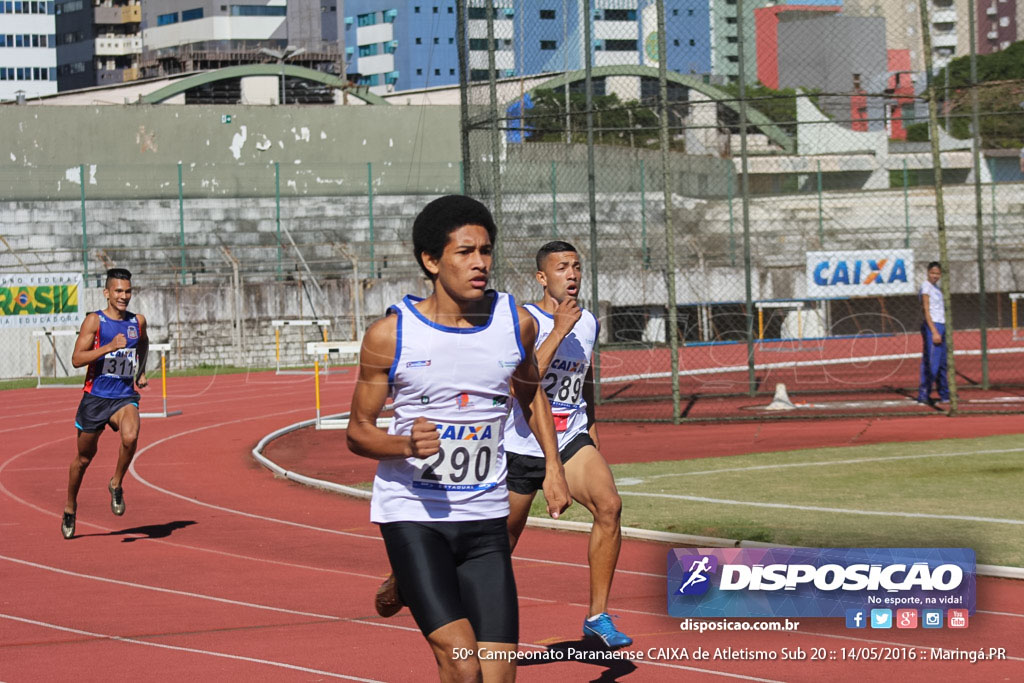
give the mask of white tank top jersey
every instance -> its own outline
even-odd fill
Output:
[[[599,331],[599,323],[593,314],[584,309],[581,316],[569,334],[563,339],[542,379],[542,387],[551,402],[560,451],[574,437],[588,429],[586,409],[587,405],[583,395],[583,384],[590,362],[596,338]],[[517,402],[513,401],[512,410],[506,426],[505,441],[506,450],[513,453],[543,458],[543,453]],[[546,339],[553,329],[554,317],[531,302],[523,307],[536,319],[538,325],[537,348]]]
[[[380,523],[403,521],[469,521],[500,518],[509,513],[503,433],[510,403],[510,376],[526,356],[521,341],[516,301],[510,294],[488,291],[493,303],[487,324],[469,328],[448,327],[429,320],[414,305],[423,299],[407,296],[388,311],[398,315],[396,353],[388,375],[395,418],[387,433],[408,435],[416,418],[423,417],[437,425],[441,443],[439,454],[430,457],[383,460],[378,464],[371,503],[371,522]]]
[[[929,299],[929,311],[933,322],[938,323],[945,324],[945,318],[944,299],[942,291],[938,287],[925,279],[919,291],[919,298],[923,300],[923,295],[928,295]]]

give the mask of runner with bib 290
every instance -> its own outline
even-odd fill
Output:
[[[532,317],[508,294],[487,289],[496,226],[486,206],[468,197],[451,195],[432,201],[416,218],[413,227],[414,255],[433,285],[433,293],[425,299],[406,296],[367,330],[361,346],[359,372],[346,440],[353,452],[379,461],[373,485],[370,521],[379,524],[394,575],[383,589],[398,592],[393,604],[406,604],[435,655],[441,680],[514,680],[515,656],[477,657],[482,650],[514,652],[518,642],[518,606],[506,525],[509,509],[503,436],[513,391],[527,423],[536,435],[546,462],[544,488],[550,515],[556,518],[570,503],[548,399],[540,387],[535,356],[536,326]],[[386,432],[375,425],[389,395],[395,418]]]

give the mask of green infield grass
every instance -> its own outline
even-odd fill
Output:
[[[616,465],[612,467],[623,502],[622,525],[678,533],[808,547],[973,547],[979,563],[1024,567],[1024,434],[967,439],[883,444],[756,454],[726,457]],[[590,514],[576,503],[561,519],[590,522]],[[531,511],[532,516],[547,517],[542,496],[538,496]],[[684,447],[699,450],[699,442]]]

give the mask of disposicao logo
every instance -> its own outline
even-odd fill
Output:
[[[713,574],[718,569],[718,558],[711,555],[692,555],[682,557],[680,561],[683,567],[688,567],[687,573],[677,592],[682,595],[701,595],[707,592],[711,584],[709,574]]]
[[[671,616],[686,617],[715,616],[755,617],[816,616],[850,617],[857,611],[865,616],[876,610],[891,610],[897,607],[914,611],[939,605],[973,612],[975,603],[975,558],[973,550],[941,548],[844,548],[814,549],[808,548],[720,549],[674,549],[668,553],[667,589],[668,612]]]

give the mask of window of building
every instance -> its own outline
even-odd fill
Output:
[[[508,69],[504,70],[504,76],[507,77],[513,77],[517,74],[516,73],[514,69]]]
[[[689,39],[688,43],[690,47],[691,46],[695,46],[695,39]]]
[[[390,9],[383,12],[383,23],[395,23],[397,18],[398,10],[396,9]]]
[[[377,14],[378,13],[374,12],[369,13],[357,15],[357,25],[361,27],[375,25],[377,22]]]
[[[467,11],[468,17],[470,19],[487,19],[487,8],[483,7],[469,7]]]
[[[454,37],[449,37],[448,39],[448,43],[449,45],[453,45],[454,43]]]
[[[687,16],[694,16],[694,11],[693,9],[689,9],[687,12]]]
[[[420,45],[418,44],[422,44],[422,40],[420,37],[416,37],[415,40],[415,44]]]
[[[83,0],[72,0],[72,1],[57,5],[55,9],[56,14],[67,14],[79,11],[83,9]],[[12,8],[10,2],[7,2],[8,12],[10,12]],[[17,5],[21,3],[13,3]]]
[[[231,10],[230,14],[233,16],[286,16],[287,12],[287,6],[248,5],[231,5]]]
[[[347,30],[354,22],[354,17],[350,16],[345,16],[344,21]]]
[[[735,17],[727,17],[726,19],[726,23],[730,25],[733,25],[737,24],[737,18]]]
[[[204,10],[201,6],[200,8],[185,10],[181,12],[181,21],[184,22],[198,19],[202,19]]]
[[[434,69],[434,75],[438,76],[442,75],[440,73],[440,69],[438,68],[439,69]]]
[[[853,88],[855,90],[859,90],[861,87],[861,74],[857,73],[852,74]]]
[[[514,18],[515,14],[514,8],[506,8],[502,11],[506,19],[509,19]]]
[[[672,16],[678,16],[678,9],[673,9],[672,12]]]
[[[449,71],[449,75],[455,75],[455,70],[454,68],[450,68]]]
[[[552,9],[540,9],[540,20],[554,20],[556,17],[556,11]]]
[[[433,40],[433,44],[437,45],[438,43],[439,45],[439,39],[438,37],[434,37]]]
[[[637,47],[637,40],[613,40],[609,39],[604,41],[604,49],[607,51],[636,51]]]
[[[540,50],[557,50],[557,41],[551,40],[540,40]]]
[[[488,42],[487,38],[469,38],[469,49],[473,51],[486,51],[488,48]]]
[[[354,52],[354,48],[350,46],[349,46],[345,48],[345,52],[347,58],[353,56]]]
[[[384,44],[385,48],[385,52],[389,54],[393,54],[397,51],[398,45],[398,40],[393,40]]]
[[[376,43],[359,46],[358,51],[360,57],[364,57],[373,56],[378,54],[378,46]]]
[[[449,14],[453,14],[453,8],[454,7],[450,6],[446,9]]]
[[[399,76],[400,72],[397,70],[389,72],[385,73],[385,84],[395,84],[399,80]]]
[[[420,13],[420,8],[419,6],[415,6],[414,9],[414,13]]]
[[[673,45],[675,46],[679,46],[680,44],[678,39],[673,39]]]
[[[438,14],[438,7],[436,6],[435,5],[432,9],[432,13],[434,14]]]
[[[160,26],[178,23],[179,17],[177,12],[160,15],[158,15],[157,20],[157,25]]]
[[[636,10],[610,9],[604,9],[604,19],[607,21],[636,21]]]
[[[416,75],[422,75],[422,68],[417,68],[416,71]]]

